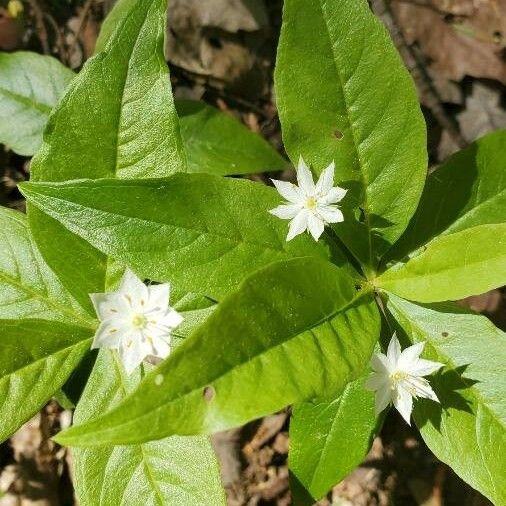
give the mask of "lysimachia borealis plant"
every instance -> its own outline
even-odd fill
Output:
[[[275,179],[272,186],[229,176],[287,168],[289,164],[264,141],[208,105],[173,101],[163,50],[166,0],[120,0],[104,23],[95,54],[76,76],[53,59],[28,53],[0,55],[0,140],[18,153],[31,156],[31,181],[20,186],[28,202],[26,214],[0,209],[0,434],[4,441],[53,397],[75,403],[73,426],[57,435],[55,441],[72,448],[75,488],[81,505],[223,505],[225,500],[209,436],[291,406],[289,467],[301,501],[317,500],[363,460],[389,409],[397,409],[408,423],[414,424],[433,453],[496,505],[506,505],[506,402],[505,389],[506,337],[489,320],[451,302],[506,284],[506,134],[498,131],[479,140],[428,174],[425,125],[413,83],[383,26],[370,11],[366,0],[286,0],[275,74],[276,98],[286,151],[297,172],[297,185]]]

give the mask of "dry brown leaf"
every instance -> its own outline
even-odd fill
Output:
[[[409,44],[417,42],[428,60],[433,71],[448,79],[459,81],[466,75],[497,80],[506,84],[506,61],[504,57],[506,44],[506,0],[478,0],[454,2],[442,0],[427,2],[427,6],[418,5],[420,0],[395,0],[392,4],[396,18]]]

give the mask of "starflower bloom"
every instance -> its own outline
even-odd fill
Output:
[[[394,333],[388,347],[387,354],[377,353],[371,358],[371,366],[375,372],[369,378],[365,387],[375,392],[376,415],[382,412],[391,402],[409,425],[413,406],[413,398],[421,397],[440,402],[428,381],[424,377],[440,369],[444,364],[419,358],[426,343],[418,343],[409,347],[402,351],[398,339]]]
[[[297,178],[298,186],[288,182],[276,180],[272,180],[280,195],[285,198],[288,202],[269,211],[273,215],[282,219],[290,219],[289,230],[286,240],[289,241],[298,235],[308,230],[316,241],[323,234],[325,224],[343,222],[344,218],[343,214],[336,204],[342,200],[348,191],[337,186],[333,188],[335,164],[331,163],[323,172],[315,185],[312,174],[302,157],[300,157],[297,172]]]
[[[170,284],[163,284],[147,286],[131,271],[127,269],[117,291],[107,293],[89,294],[101,323],[95,335],[92,348],[108,348],[117,350],[127,373],[131,374],[136,367],[148,356],[165,358],[170,354],[171,331],[177,327],[183,320],[180,314],[169,306]]]

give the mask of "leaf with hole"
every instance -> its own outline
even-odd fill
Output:
[[[415,211],[426,178],[427,159],[425,126],[414,85],[386,30],[372,13],[366,0],[285,0],[283,22],[278,50],[275,78],[277,103],[283,130],[284,144],[293,162],[302,155],[318,174],[334,159],[336,165],[336,181],[350,190],[346,200],[345,222],[334,227],[337,233],[356,256],[370,270],[374,270],[379,259],[401,235]]]
[[[72,452],[74,463],[75,484],[78,498],[82,506],[115,506],[119,504],[130,504],[134,496],[136,504],[144,504],[208,506],[224,506],[226,502],[221,484],[220,471],[209,438],[205,436],[183,437],[173,436],[168,438],[136,445],[87,448],[75,448]],[[140,369],[127,378],[117,356],[111,350],[101,350],[81,399],[75,412],[74,422],[80,424],[99,416],[119,403],[136,388],[142,378]]]
[[[449,303],[420,306],[390,295],[388,299],[387,308],[411,341],[426,342],[425,348],[428,359],[444,363],[446,367],[431,379],[432,385],[442,404],[420,399],[416,404],[413,416],[425,442],[438,458],[449,465],[459,476],[486,496],[495,504],[506,504],[506,467],[503,462],[506,449],[506,407],[504,365],[506,361],[506,335],[498,329],[485,317],[474,314],[459,306]]]

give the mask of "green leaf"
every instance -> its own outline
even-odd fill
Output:
[[[157,441],[137,445],[73,449],[73,453],[76,492],[81,506],[114,506],[125,503],[130,504],[134,496],[137,504],[215,506],[226,504],[217,461],[208,438],[203,436],[187,437],[174,436]],[[141,379],[140,369],[127,377],[115,352],[101,350],[91,376],[76,410],[74,420],[78,423],[84,423],[100,415],[119,403],[137,386]]]
[[[42,136],[52,110],[64,94],[66,88],[75,75],[73,71],[64,66],[56,59],[35,53],[21,51],[13,54],[0,53],[0,143],[4,143],[20,155],[33,156],[42,145]],[[202,102],[187,100],[178,100],[175,105],[180,118],[181,135],[188,159],[188,171],[193,172],[205,172],[220,175],[245,174],[280,170],[288,167],[288,162],[261,136],[251,131],[234,118]],[[90,173],[79,166],[61,167],[62,174],[56,180],[75,179]],[[115,29],[116,25],[132,7],[124,2],[117,2],[122,7],[121,15],[111,28]],[[54,172],[39,170],[40,179],[50,180]],[[104,176],[110,176],[112,168],[104,169]],[[170,90],[165,97],[170,104]],[[116,14],[114,9],[107,19]],[[59,115],[66,114],[60,110]]]
[[[353,279],[332,264],[315,258],[305,258],[272,264],[250,276],[232,293],[222,301],[207,320],[153,372],[147,375],[137,390],[114,410],[90,423],[72,428],[58,436],[58,441],[65,444],[82,446],[141,442],[175,434],[197,434],[224,430],[276,411],[289,404],[323,395],[333,395],[362,372],[372,352],[380,331],[380,319],[371,293],[357,294]]]
[[[397,264],[375,280],[375,286],[389,291],[407,299],[423,302],[432,302],[461,299],[473,295],[479,294],[506,284],[506,223],[476,226],[452,234],[439,236],[424,247],[422,253],[403,264]]]
[[[235,175],[280,170],[288,167],[288,162],[276,152],[273,146],[259,135],[252,132],[234,118],[202,102],[182,100],[176,102],[176,106],[180,120],[181,133],[187,154],[189,172],[205,172],[217,175]]]
[[[413,342],[425,341],[427,358],[441,362],[447,365],[444,370],[431,379],[431,383],[442,404],[420,400],[415,405],[414,417],[425,442],[438,458],[449,465],[463,479],[486,496],[496,505],[506,504],[506,467],[503,462],[506,449],[506,407],[504,365],[506,361],[506,335],[485,318],[453,304],[436,304],[428,306],[419,306],[389,294],[387,308]]]
[[[121,181],[117,180],[83,181],[64,183],[25,183],[22,190],[30,202],[105,253],[124,262],[141,276],[158,281],[171,281],[178,289],[206,295],[218,301],[249,273],[271,262],[299,256],[316,256],[327,258],[331,253],[324,241],[317,243],[306,234],[286,243],[287,223],[267,213],[279,203],[279,196],[273,188],[241,179],[230,179],[204,174],[178,174],[164,180],[143,180]],[[344,259],[336,257],[336,261],[344,263]]]
[[[506,163],[506,154],[504,148],[506,144],[506,131],[499,131],[487,135],[451,157],[439,168],[429,175],[419,206],[407,230],[392,250],[387,254],[388,259],[403,260],[406,256],[412,257],[417,255],[421,247],[439,235],[446,235],[465,230],[479,225],[504,223],[506,219],[506,179],[503,174]]]
[[[175,107],[173,103],[168,70],[163,52],[166,12],[166,0],[150,0],[135,2],[122,0],[116,5],[123,13],[102,52],[87,61],[79,75],[74,79],[51,117],[44,135],[44,144],[32,163],[32,180],[37,181],[60,181],[84,178],[116,177],[120,178],[165,176],[174,172],[187,170]],[[104,291],[108,259],[81,239],[70,233],[41,211],[32,207],[28,213],[31,228],[41,253],[69,291],[90,313],[94,313],[87,293]]]
[[[26,216],[19,212],[0,207],[0,308],[0,417],[2,424],[0,431],[0,440],[6,439],[23,423],[37,412],[58,390],[84,355],[89,345],[95,324],[64,288],[41,257],[28,230]],[[64,322],[73,322],[65,326]]]
[[[42,136],[52,110],[63,95],[67,86],[76,74],[54,58],[30,52],[18,52],[12,54],[0,53],[0,141],[18,153],[27,156],[35,155],[42,142]],[[205,172],[221,175],[242,174],[281,170],[288,166],[288,162],[266,141],[259,135],[252,132],[234,118],[202,102],[186,100],[178,100],[175,105],[180,118],[181,135],[188,159],[188,171],[193,172]],[[70,166],[60,168],[65,175],[57,180],[74,179],[88,174],[88,170],[83,171],[81,167]],[[122,6],[121,16],[111,30],[132,7],[123,1],[116,4]],[[48,172],[40,178],[51,180],[52,171]],[[104,176],[112,175],[110,170],[104,170]],[[107,19],[116,14],[114,9]],[[170,91],[166,98],[170,102]]]
[[[18,320],[0,320],[1,337],[0,344],[0,418],[2,422],[0,429],[0,441],[6,440],[26,421],[39,411],[43,406],[62,385],[90,347],[93,330],[65,324],[34,319],[28,320]]]
[[[277,104],[283,129],[284,144],[293,162],[301,155],[320,173],[333,159],[336,163],[336,180],[351,190],[343,203],[350,208],[345,212],[346,220],[335,228],[340,237],[360,260],[374,270],[378,259],[402,234],[415,210],[423,188],[427,167],[426,132],[414,85],[391,41],[386,30],[370,11],[367,0],[285,0],[283,22],[275,75]],[[363,210],[362,216],[356,217],[351,208],[358,205]]]
[[[131,8],[118,25],[103,51],[87,61],[77,78],[73,80],[48,123],[42,148],[33,161],[32,168],[36,180],[60,181],[80,177],[98,178],[109,177],[162,177],[174,172],[186,170],[176,111],[173,103],[168,70],[163,53],[166,0],[148,0],[141,2],[128,2]]]
[[[0,278],[0,319],[39,319],[76,322],[83,326],[90,326],[92,323],[84,311],[69,294],[43,260],[30,234],[27,223],[26,216],[20,212],[0,207]]]
[[[341,394],[331,400],[319,399],[295,405],[290,422],[290,438],[289,467],[300,483],[311,493],[315,500],[321,499],[332,487],[343,479],[363,461],[371,446],[377,427],[374,405],[374,394],[364,387],[369,371],[363,376],[347,385]]]
[[[74,77],[74,73],[52,57],[39,55],[35,53],[21,51],[9,54],[0,52],[0,141],[18,154],[31,157],[40,147],[42,140],[42,133],[50,112],[56,105],[66,87]]]

